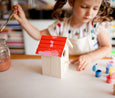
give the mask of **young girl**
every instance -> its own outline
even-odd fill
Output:
[[[27,19],[26,18],[24,13],[22,9],[18,4],[15,6],[14,7],[14,17],[22,26],[30,36],[37,40],[40,40],[41,36],[44,35],[61,36],[68,37],[68,38],[71,42],[73,44],[73,48],[71,49],[70,47],[70,55],[80,55],[78,58],[72,61],[72,64],[76,62],[79,62],[79,65],[77,69],[78,70],[80,71],[85,69],[92,61],[97,60],[106,56],[111,53],[111,45],[110,40],[104,27],[103,22],[110,21],[112,20],[110,16],[109,15],[111,11],[110,5],[110,1],[108,0],[65,0],[56,0],[56,5],[55,3],[54,10],[52,16],[58,20],[47,28],[47,29],[40,31],[31,25]],[[63,7],[68,1],[69,5],[73,8],[73,14],[68,18],[62,18],[61,15],[61,11]]]

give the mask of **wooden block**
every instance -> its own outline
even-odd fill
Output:
[[[115,95],[115,84],[113,84],[113,95]]]

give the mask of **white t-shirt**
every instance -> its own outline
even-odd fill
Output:
[[[58,36],[67,37],[73,45],[73,48],[70,48],[69,53],[70,51],[70,55],[78,55],[90,52],[95,50],[99,48],[99,44],[97,39],[97,35],[98,35],[103,25],[104,27],[104,24],[102,24],[96,23],[98,24],[90,23],[85,23],[81,26],[79,28],[75,28],[71,27],[69,23],[70,23],[70,22],[69,18],[65,18],[64,21],[57,21],[53,23],[53,24],[48,27],[49,32],[51,36]]]

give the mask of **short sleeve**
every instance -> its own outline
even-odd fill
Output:
[[[60,36],[61,33],[63,29],[63,22],[61,21],[57,21],[53,23],[54,24],[49,25],[48,30],[51,36]]]
[[[97,23],[93,25],[94,31],[96,35],[98,35],[102,29],[102,28],[106,28],[107,29],[109,27],[110,23],[108,22],[104,22],[102,23]]]

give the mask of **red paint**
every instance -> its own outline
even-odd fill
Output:
[[[94,25],[94,21],[92,21],[91,25],[92,23],[92,27]]]
[[[57,56],[61,57],[64,49],[67,38],[67,37],[52,36],[49,36],[43,35],[41,38],[40,42],[36,51],[36,54],[46,55]]]
[[[107,75],[106,78],[107,78],[106,82],[108,83],[112,83],[112,78],[111,80],[110,75]]]
[[[56,25],[59,27],[61,27],[61,24],[59,23]]]

